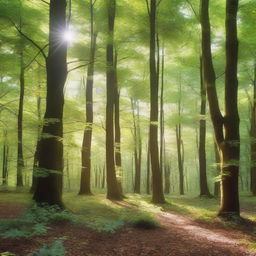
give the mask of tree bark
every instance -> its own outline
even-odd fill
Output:
[[[81,170],[80,188],[79,195],[91,195],[91,186],[90,182],[91,178],[91,149],[92,137],[93,115],[93,94],[94,72],[94,64],[95,60],[96,44],[97,32],[94,31],[94,5],[92,0],[90,0],[90,23],[91,27],[90,32],[91,41],[90,50],[90,56],[89,63],[87,71],[86,90],[86,126],[84,132],[81,154],[82,167]]]
[[[49,47],[48,56],[46,62],[47,84],[46,110],[44,117],[44,122],[38,148],[38,158],[39,164],[38,171],[37,186],[34,194],[34,198],[37,203],[47,203],[51,205],[55,204],[63,207],[62,199],[63,163],[63,115],[64,95],[63,91],[67,75],[67,43],[63,40],[60,41],[59,35],[65,31],[66,27],[66,0],[50,0],[50,7],[49,38]]]
[[[255,61],[254,65],[254,69],[253,88],[253,97],[251,109],[251,126],[250,130],[251,144],[251,166],[250,170],[251,182],[250,186],[252,195],[255,196],[256,196],[256,61]]]
[[[7,138],[7,130],[4,130],[4,141],[3,148],[2,169],[2,185],[7,185],[8,183],[8,162],[9,148]]]
[[[135,193],[141,193],[141,168],[142,150],[142,146],[140,129],[140,125],[139,114],[140,116],[139,107],[139,102],[131,98],[131,102],[133,117],[133,126],[134,148],[134,159],[135,173],[134,192]],[[136,110],[136,115],[135,113]]]
[[[24,167],[23,148],[23,113],[24,101],[25,81],[25,74],[24,63],[23,48],[20,53],[20,75],[19,79],[20,81],[20,92],[19,99],[18,118],[17,130],[18,132],[17,137],[18,141],[17,150],[17,187],[22,187],[23,185],[23,171]]]
[[[226,59],[225,82],[225,116],[223,117],[220,110],[215,83],[216,77],[212,61],[211,46],[211,39],[210,32],[211,32],[209,16],[209,0],[201,0],[201,16],[202,38],[202,55],[204,74],[204,80],[206,85],[211,117],[215,133],[215,136],[218,147],[221,152],[221,203],[219,215],[224,217],[231,215],[240,215],[238,183],[239,167],[240,147],[239,124],[239,118],[237,102],[238,83],[237,76],[238,47],[237,32],[237,20],[238,0],[226,0]]]
[[[108,20],[108,34],[106,55],[107,69],[106,76],[107,74],[107,85],[106,83],[107,91],[106,116],[106,167],[107,189],[107,198],[114,200],[121,200],[122,196],[119,189],[116,175],[115,164],[114,141],[114,115],[115,93],[115,78],[114,65],[115,67],[114,58],[114,28],[116,8],[116,0],[107,0]]]
[[[115,51],[114,71],[115,79],[115,83],[114,90],[115,88],[114,111],[114,120],[115,148],[115,166],[116,170],[117,180],[119,191],[123,198],[122,179],[122,166],[121,147],[121,136],[120,117],[120,102],[119,104],[120,98],[120,90],[118,87],[117,68],[117,51]]]
[[[205,118],[206,114],[206,91],[205,84],[203,78],[203,74],[202,59],[200,56],[200,92],[201,100],[200,119],[199,140],[199,173],[200,181],[199,179],[200,189],[200,196],[202,196],[211,197],[208,186],[207,181],[207,177],[206,156],[206,152],[205,148],[206,140],[206,122]]]
[[[156,60],[155,53],[156,55],[156,8],[157,10],[156,0],[151,0],[150,3],[149,21],[150,23],[150,135],[149,133],[150,139],[150,153],[152,176],[152,199],[153,203],[164,203],[165,201],[163,190],[163,186],[162,175],[160,168],[159,161],[158,133],[158,82]]]

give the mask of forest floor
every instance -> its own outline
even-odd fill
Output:
[[[236,256],[245,255],[256,255],[256,251],[252,250],[256,243],[255,232],[255,226],[254,222],[237,225],[226,224],[213,216],[213,209],[217,208],[218,202],[214,199],[186,198],[170,198],[171,205],[157,207],[150,204],[148,200],[141,196],[132,196],[123,202],[112,202],[103,198],[103,196],[80,197],[68,194],[64,199],[70,210],[75,213],[88,219],[93,215],[102,218],[107,217],[114,218],[128,212],[128,215],[134,215],[136,210],[147,212],[155,216],[160,224],[159,227],[149,229],[137,228],[130,225],[124,225],[119,227],[115,232],[110,228],[105,228],[108,232],[96,231],[83,225],[71,223],[61,223],[49,224],[47,234],[24,238],[0,238],[0,255],[4,255],[27,256],[28,254],[41,248],[46,244],[50,244],[55,240],[61,240],[63,241],[67,256],[154,256],[205,255],[203,256],[224,255]],[[28,199],[29,195],[10,193],[0,193],[0,219],[8,219],[20,216],[24,210],[28,207]],[[242,205],[243,215],[255,220],[255,210],[256,204],[249,196]],[[11,252],[14,254],[2,254],[5,252]],[[100,222],[104,226],[104,221]]]

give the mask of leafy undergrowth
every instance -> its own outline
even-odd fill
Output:
[[[155,228],[160,226],[153,213],[148,211],[144,209],[134,208],[129,208],[125,207],[121,204],[107,200],[104,195],[90,196],[78,196],[71,194],[66,194],[64,198],[65,205],[68,205],[69,210],[78,216],[80,223],[84,223],[88,227],[94,230],[102,232],[109,232],[113,233],[119,228],[125,225],[130,225],[135,227],[148,229],[149,228]]]
[[[65,249],[63,243],[63,241],[58,240],[49,245],[45,245],[40,249],[39,250],[32,253],[28,254],[28,256],[64,256],[65,254]]]
[[[115,203],[105,199],[104,195],[94,196],[79,196],[72,194],[66,194],[64,197],[65,204],[69,206],[69,209],[63,211],[56,206],[48,206],[38,207],[29,200],[29,197],[23,195],[23,199],[20,194],[9,193],[11,194],[4,193],[4,197],[1,197],[1,201],[13,201],[27,204],[28,208],[18,217],[14,218],[0,220],[0,236],[4,238],[29,238],[35,236],[46,234],[48,229],[51,224],[67,224],[82,225],[95,231],[102,232],[108,232],[113,233],[121,227],[125,225],[130,225],[139,228],[143,228],[147,229],[151,228],[155,228],[160,225],[152,213],[138,209],[129,209],[122,207]]]

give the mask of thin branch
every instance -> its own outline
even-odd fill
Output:
[[[149,17],[150,15],[150,9],[148,0],[144,0],[146,1],[146,4]]]
[[[24,66],[24,69],[27,69],[36,59],[41,52],[40,50],[31,60],[28,64]],[[47,44],[41,49],[45,49],[49,44]]]
[[[159,0],[157,4],[156,3],[156,7],[158,7],[162,1],[163,0]]]
[[[21,30],[15,23],[15,22],[10,19],[9,19],[10,21],[18,32],[26,39],[30,42],[37,48],[38,48],[41,53],[45,59],[46,61],[47,57],[43,50],[45,48],[42,48],[33,40],[21,31]]]
[[[216,80],[223,76],[225,73],[225,71],[223,72],[217,76],[216,75]]]
[[[69,73],[75,70],[89,65],[89,63],[81,65],[80,65],[76,67],[69,70],[68,69],[68,73]]]
[[[199,16],[196,12],[194,7],[192,3],[191,4],[190,0],[186,0],[186,1],[191,8],[194,14],[198,21],[200,21]]]
[[[67,62],[67,64],[70,64],[80,62],[87,61],[89,60],[83,59],[78,59],[80,60],[75,60]]]
[[[41,0],[42,2],[48,5],[50,5],[50,3],[45,0]]]

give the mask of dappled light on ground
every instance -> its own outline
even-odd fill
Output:
[[[188,232],[188,234],[196,238],[197,239],[204,239],[212,242],[228,244],[233,245],[238,245],[239,241],[229,238],[218,232],[209,230],[210,229],[203,228],[197,225],[187,218],[180,216],[176,214],[166,212],[161,214],[161,218],[165,218],[165,223],[168,228],[168,225],[176,226],[176,228],[184,229],[184,230]]]

